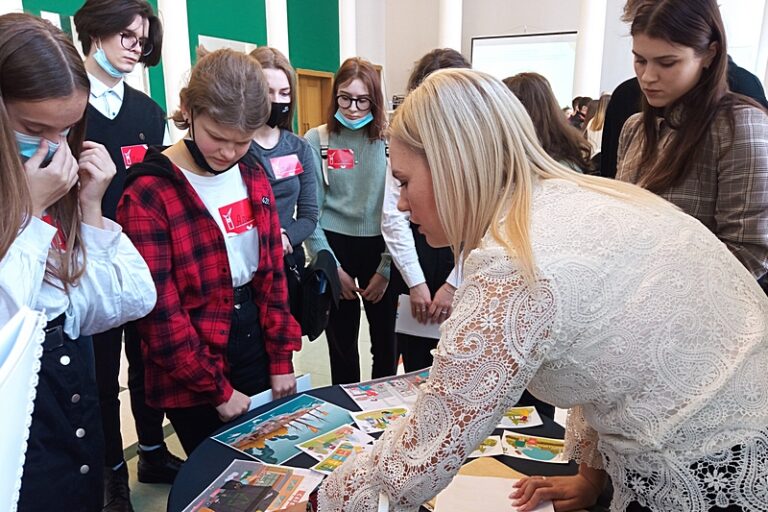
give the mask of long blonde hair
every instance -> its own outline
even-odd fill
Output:
[[[600,193],[657,207],[671,208],[670,204],[654,194],[627,183],[577,173],[550,157],[541,146],[532,122],[523,105],[502,82],[485,73],[462,69],[448,69],[434,72],[416,89],[407,96],[404,102],[396,111],[389,133],[412,150],[425,156],[431,171],[438,216],[454,254],[467,254],[480,244],[487,231],[519,261],[526,279],[532,284],[536,274],[530,235],[530,219],[533,185],[537,179],[563,179]]]

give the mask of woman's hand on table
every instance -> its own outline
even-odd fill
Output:
[[[283,397],[295,394],[296,392],[296,380],[295,376],[292,372],[291,374],[271,375],[270,378],[273,400]]]
[[[563,512],[585,508],[595,505],[602,489],[581,474],[571,476],[551,477],[535,476],[522,479],[513,484],[515,490],[508,496],[512,500],[512,504],[518,512],[524,512],[532,510],[545,501],[552,501],[556,512]]]
[[[224,422],[227,422],[247,412],[250,406],[250,398],[244,394],[234,389],[233,392],[229,400],[215,407],[220,419]]]

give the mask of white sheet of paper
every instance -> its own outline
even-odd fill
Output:
[[[440,338],[439,324],[434,323],[422,324],[417,321],[412,315],[409,295],[403,294],[399,295],[395,332],[421,337],[436,339]]]
[[[13,420],[4,420],[0,440],[0,473],[3,477],[0,481],[0,511],[15,511],[21,485],[22,468],[24,464],[34,400],[36,396],[36,389],[40,358],[43,352],[44,330],[47,321],[43,314],[23,306],[0,330],[0,409],[4,415]]]
[[[513,489],[513,484],[518,480],[505,478],[456,475],[448,486],[438,494],[435,507],[435,512],[464,512],[472,510],[503,511],[514,511],[509,495]],[[539,505],[533,512],[555,512],[551,502],[546,502]]]
[[[273,400],[271,388],[250,397],[251,401],[249,408],[250,411]],[[311,389],[311,374],[304,374],[296,378],[297,390],[297,394]]]

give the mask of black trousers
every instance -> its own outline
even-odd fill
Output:
[[[105,443],[105,465],[112,468],[123,461],[123,444],[121,435],[119,389],[118,378],[121,352],[123,345],[123,334],[125,330],[125,350],[129,365],[128,372],[128,384],[131,401],[131,408],[135,423],[139,443],[146,446],[158,445],[164,443],[164,437],[162,425],[164,414],[146,404],[144,384],[144,368],[139,337],[133,324],[127,324],[93,336],[96,373]]]
[[[360,323],[360,299],[350,300],[340,299],[338,307],[332,307],[326,332],[329,347],[332,383],[337,384],[360,382],[360,368],[358,342]],[[388,286],[383,298],[376,304],[363,299],[363,305],[368,320],[373,360],[372,373],[373,379],[396,374],[397,364],[396,344],[394,331],[397,305],[397,294]],[[356,278],[359,287],[364,289],[376,272],[385,248],[383,237],[354,237],[325,231],[328,242],[342,267],[352,278]]]
[[[411,227],[419,262],[425,277],[425,282],[433,299],[438,290],[445,282],[454,267],[454,257],[450,248],[434,248],[428,245],[426,237],[417,230],[418,226],[412,223]],[[398,352],[402,355],[405,372],[409,372],[419,370],[431,366],[433,359],[431,352],[437,345],[438,339],[420,337],[396,332]],[[390,285],[397,296],[410,293],[409,288],[394,264],[392,266]]]
[[[265,348],[258,308],[251,300],[251,291],[249,285],[236,289],[232,320],[226,355],[229,369],[227,375],[232,386],[235,390],[250,396],[271,388],[268,355]],[[206,404],[192,407],[167,409],[166,413],[188,457],[196,447],[223,425],[214,406]]]
[[[92,340],[90,336],[84,336],[72,341],[63,331],[63,315],[48,324],[41,363],[18,505],[19,512],[45,512],[53,510],[88,512],[101,511],[103,504],[103,478],[104,444],[95,375]],[[13,478],[11,474],[3,478]]]

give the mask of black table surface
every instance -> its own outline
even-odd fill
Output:
[[[167,508],[167,512],[180,512],[188,505],[224,471],[232,461],[239,459],[253,461],[254,459],[235,449],[208,438],[195,449],[182,466],[170,491]],[[578,469],[577,463],[559,464],[531,461],[502,455],[494,457],[506,465],[524,474],[553,476],[575,474]],[[330,402],[354,412],[361,410],[350,397],[338,386],[330,386],[311,390],[304,393]],[[528,428],[518,431],[530,435],[563,439],[564,429],[551,418],[541,415],[544,425]],[[242,422],[270,410],[276,406],[298,396],[293,395],[259,407],[218,430],[222,432]],[[301,468],[308,468],[316,464],[316,460],[304,453],[300,453],[286,462],[284,465]],[[493,435],[499,435],[504,429],[496,429]]]

